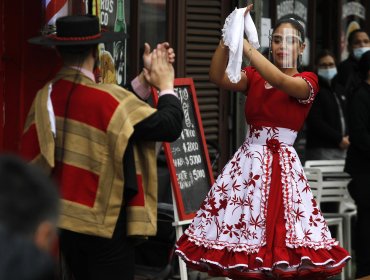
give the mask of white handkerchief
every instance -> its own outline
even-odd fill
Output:
[[[250,44],[256,49],[257,49],[260,47],[257,30],[250,14],[249,12],[245,17],[244,24],[244,30]]]
[[[243,52],[243,41],[244,31],[248,39],[248,40],[254,48],[259,48],[259,44],[257,31],[253,21],[249,13],[245,17],[244,15],[246,8],[242,8],[238,9],[236,8],[226,19],[222,30],[222,34],[223,40],[225,45],[229,47],[229,59],[226,71],[229,79],[232,83],[236,83],[240,80],[241,76],[241,68]]]

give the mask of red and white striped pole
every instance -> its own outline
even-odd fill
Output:
[[[48,25],[55,25],[55,22],[57,18],[68,15],[68,0],[42,0],[44,1],[45,13],[45,24]]]

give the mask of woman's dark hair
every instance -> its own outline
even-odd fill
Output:
[[[331,51],[327,49],[324,49],[320,51],[316,57],[315,64],[316,65],[318,65],[320,59],[327,56],[331,56],[334,60],[334,61],[336,65],[336,60],[334,55]]]
[[[304,29],[302,25],[297,19],[293,18],[283,18],[279,20],[278,20],[273,30],[273,32],[282,24],[286,23],[290,23],[296,29],[300,32],[300,36],[302,43],[305,41],[305,33]]]
[[[359,74],[362,80],[366,80],[368,78],[370,67],[370,51],[367,51],[362,55],[360,60],[359,63]]]

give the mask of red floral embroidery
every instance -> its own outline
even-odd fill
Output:
[[[255,253],[266,244],[266,219],[271,178],[273,157],[279,152],[279,162],[281,169],[281,182],[283,190],[283,197],[286,233],[286,244],[292,248],[304,247],[315,248],[330,248],[338,243],[331,236],[321,212],[318,207],[317,203],[313,198],[307,179],[292,145],[296,132],[281,128],[271,128],[252,126],[250,130],[250,134],[242,146],[234,155],[222,171],[186,233],[189,237],[189,240],[199,246],[216,249],[225,249],[237,252]],[[210,238],[209,232],[215,233]],[[284,142],[278,141],[285,138]]]
[[[227,188],[228,184],[225,184],[223,181],[221,185],[217,185],[216,188],[216,192],[221,193],[219,194],[227,195]]]
[[[302,172],[298,173],[299,178],[299,182],[300,181],[304,183],[306,183],[307,182],[305,176],[303,172],[303,169]]]
[[[271,139],[266,140],[267,148],[268,146],[269,150],[271,150],[272,153],[278,153],[278,152],[280,148],[280,143],[277,139],[273,138]]]
[[[260,219],[260,215],[257,215],[255,219],[252,215],[249,221],[249,223],[252,227],[253,225],[255,229],[260,228],[262,228],[264,221],[263,221]]]
[[[250,137],[254,136],[255,137],[258,139],[260,136],[260,135],[259,131],[263,131],[263,127],[261,126],[251,125],[250,128]]]
[[[251,171],[249,174],[249,179],[247,182],[245,179],[243,183],[245,188],[249,188],[247,187],[251,186],[255,187],[256,185],[256,181],[258,181],[260,177],[260,175],[253,175],[253,174]]]
[[[219,209],[226,209],[226,208],[228,204],[228,200],[226,199],[222,199],[224,200],[220,200],[220,205]]]
[[[240,188],[238,188],[242,185],[237,184],[237,181],[234,181],[232,187],[232,188],[234,192],[239,191],[240,191]]]
[[[212,216],[218,216],[219,214],[219,209],[214,207],[211,207],[211,209],[207,209],[207,210],[210,214]]]
[[[304,211],[300,211],[299,206],[297,209],[293,209],[293,214],[294,212],[296,222],[300,221],[302,217],[303,219],[304,217]]]

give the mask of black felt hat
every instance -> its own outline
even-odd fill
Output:
[[[62,46],[85,45],[92,45],[100,43],[123,40],[126,35],[122,32],[105,32],[101,31],[98,17],[91,15],[81,15],[77,16],[67,16],[61,17],[56,20],[56,33],[48,35],[36,37],[29,39],[29,43],[49,46]]]

